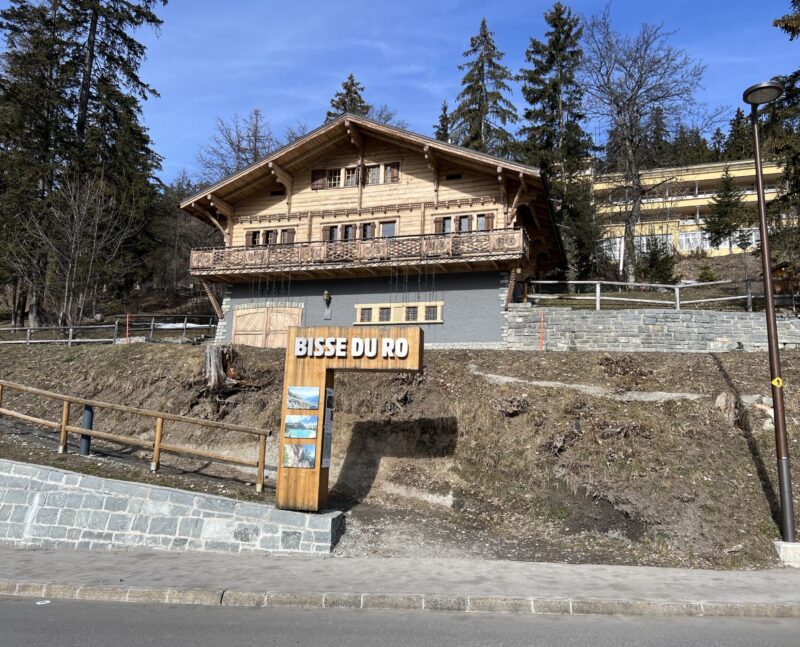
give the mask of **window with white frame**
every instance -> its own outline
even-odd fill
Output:
[[[355,324],[443,324],[443,302],[438,302],[418,302],[394,304],[359,304],[355,305],[356,313]]]
[[[366,185],[375,185],[380,184],[381,173],[380,170],[380,165],[371,165],[366,167]]]
[[[353,187],[357,186],[358,178],[358,170],[357,166],[352,168],[345,168],[345,181],[344,186],[349,187]]]
[[[326,177],[327,177],[327,188],[335,188],[341,186],[341,169],[328,169]]]

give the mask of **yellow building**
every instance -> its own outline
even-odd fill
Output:
[[[649,240],[660,239],[682,255],[701,250],[713,257],[742,252],[734,240],[717,248],[711,247],[701,227],[711,208],[713,197],[718,188],[726,165],[739,188],[743,190],[745,204],[757,204],[755,168],[753,159],[737,161],[704,164],[681,167],[653,169],[642,174],[645,195],[641,208],[641,218],[635,229],[637,248],[645,249]],[[623,217],[628,207],[624,185],[620,174],[595,175],[593,190],[600,218],[606,223],[606,247],[613,257],[618,258],[624,232]],[[782,168],[774,163],[765,161],[764,170],[765,197],[768,202],[777,195],[782,179]],[[757,228],[749,229],[751,246],[755,246],[760,238]]]

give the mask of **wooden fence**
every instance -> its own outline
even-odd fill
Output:
[[[581,281],[529,280],[528,284],[534,286],[543,286],[548,292],[528,292],[527,299],[534,302],[542,300],[573,301],[593,301],[595,310],[601,310],[604,302],[638,304],[648,307],[656,306],[672,308],[678,310],[689,305],[732,302],[743,302],[748,311],[752,311],[754,298],[763,298],[763,294],[754,294],[752,278],[740,281],[727,280],[701,283],[668,284],[635,283],[585,280]],[[744,284],[742,293],[691,299],[686,299],[682,293],[688,290],[705,290],[724,287],[735,289],[736,284]],[[649,291],[650,298],[639,296],[629,296],[634,292],[645,293]],[[551,291],[557,286],[567,286],[567,292]],[[607,286],[611,290],[604,293],[603,288]]]
[[[159,469],[161,452],[168,452],[180,455],[209,459],[247,467],[253,467],[257,469],[256,489],[259,493],[263,491],[266,449],[266,438],[272,435],[271,431],[222,422],[201,419],[64,395],[6,381],[0,379],[0,414],[5,415],[27,422],[58,430],[60,434],[58,453],[67,452],[67,440],[70,433],[152,451],[151,471],[155,472]],[[163,442],[167,421],[181,422],[198,426],[248,434],[258,438],[258,458],[255,462],[195,448],[174,445]],[[153,439],[147,440],[81,427],[68,424],[72,405],[81,405],[86,408],[111,410],[150,418],[154,420]],[[3,396],[10,390],[42,396],[62,403],[61,419],[57,422],[28,415],[3,407]]]
[[[161,315],[137,314],[116,316],[113,324],[99,324],[68,326],[38,327],[0,327],[0,345],[9,344],[66,344],[70,346],[80,344],[114,344],[126,341],[141,332],[149,339],[154,339],[157,332],[163,332],[167,330],[180,331],[183,338],[187,337],[188,331],[204,331],[209,337],[217,324],[215,316],[203,315]],[[19,337],[15,339],[8,339],[3,337]],[[80,336],[87,333],[88,337]],[[204,323],[193,323],[199,321]]]

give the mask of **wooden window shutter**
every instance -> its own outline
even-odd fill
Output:
[[[322,240],[326,242],[330,240],[330,231],[331,227],[329,226],[323,226],[322,229]]]
[[[491,231],[493,229],[494,225],[494,214],[486,214],[485,217],[485,227],[487,231]]]
[[[311,185],[312,190],[318,190],[326,188],[326,179],[327,175],[326,170],[322,169],[312,170]]]
[[[434,233],[438,234],[442,234],[443,232],[443,218],[439,217],[441,218],[435,218],[434,221]]]
[[[286,230],[286,244],[290,244],[295,242],[295,236],[296,230],[294,229],[290,229]]]

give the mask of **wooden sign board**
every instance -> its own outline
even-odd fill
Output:
[[[328,478],[333,427],[334,370],[398,371],[419,372],[423,366],[423,332],[420,328],[396,326],[392,327],[337,327],[289,328],[287,343],[276,493],[276,506],[282,509],[317,511],[326,505],[328,491]]]

